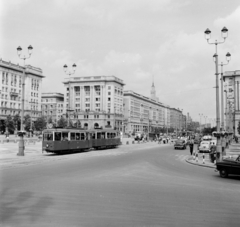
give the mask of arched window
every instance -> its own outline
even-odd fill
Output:
[[[88,124],[86,122],[84,125],[84,129],[88,129]]]
[[[94,125],[94,129],[99,128],[99,127],[98,123],[95,123]]]

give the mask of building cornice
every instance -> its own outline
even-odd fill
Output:
[[[77,77],[65,78],[63,82],[63,84],[69,84],[69,82],[72,83],[87,82],[85,83],[94,82],[114,82],[119,84],[123,86],[126,84],[120,79],[114,76],[91,76],[89,77]]]
[[[23,73],[24,67],[19,65],[20,64],[14,64],[9,61],[10,62],[4,61],[1,59],[0,60],[0,67],[4,68],[8,70],[13,70],[20,73]],[[44,78],[45,76],[42,75],[42,69],[35,67],[34,67],[30,65],[26,65],[25,68],[25,73],[28,74],[40,77],[40,78]]]

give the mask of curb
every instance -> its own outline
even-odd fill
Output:
[[[185,160],[186,162],[190,164],[204,167],[211,168],[215,168],[215,165],[214,164],[210,165],[206,164],[202,164],[198,162],[194,162],[193,160],[189,160],[193,157],[187,157]]]

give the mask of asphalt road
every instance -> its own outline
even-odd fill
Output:
[[[212,169],[188,164],[185,160],[190,151],[186,150],[173,150],[172,145],[163,145],[156,148],[142,149],[132,148],[121,153],[111,150],[103,150],[80,154],[74,154],[65,159],[52,162],[44,162],[34,165],[29,165],[13,168],[2,169],[0,181],[1,188],[0,201],[0,226],[6,227],[13,226],[90,226],[110,227],[119,226],[167,226],[171,227],[178,226],[191,227],[201,226],[234,227],[240,225],[240,177],[232,177],[228,179],[223,179]]]

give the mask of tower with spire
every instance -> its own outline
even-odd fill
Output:
[[[154,77],[153,75],[153,80],[151,90],[151,97],[150,95],[151,99],[157,100],[156,99],[156,92],[154,84]]]

